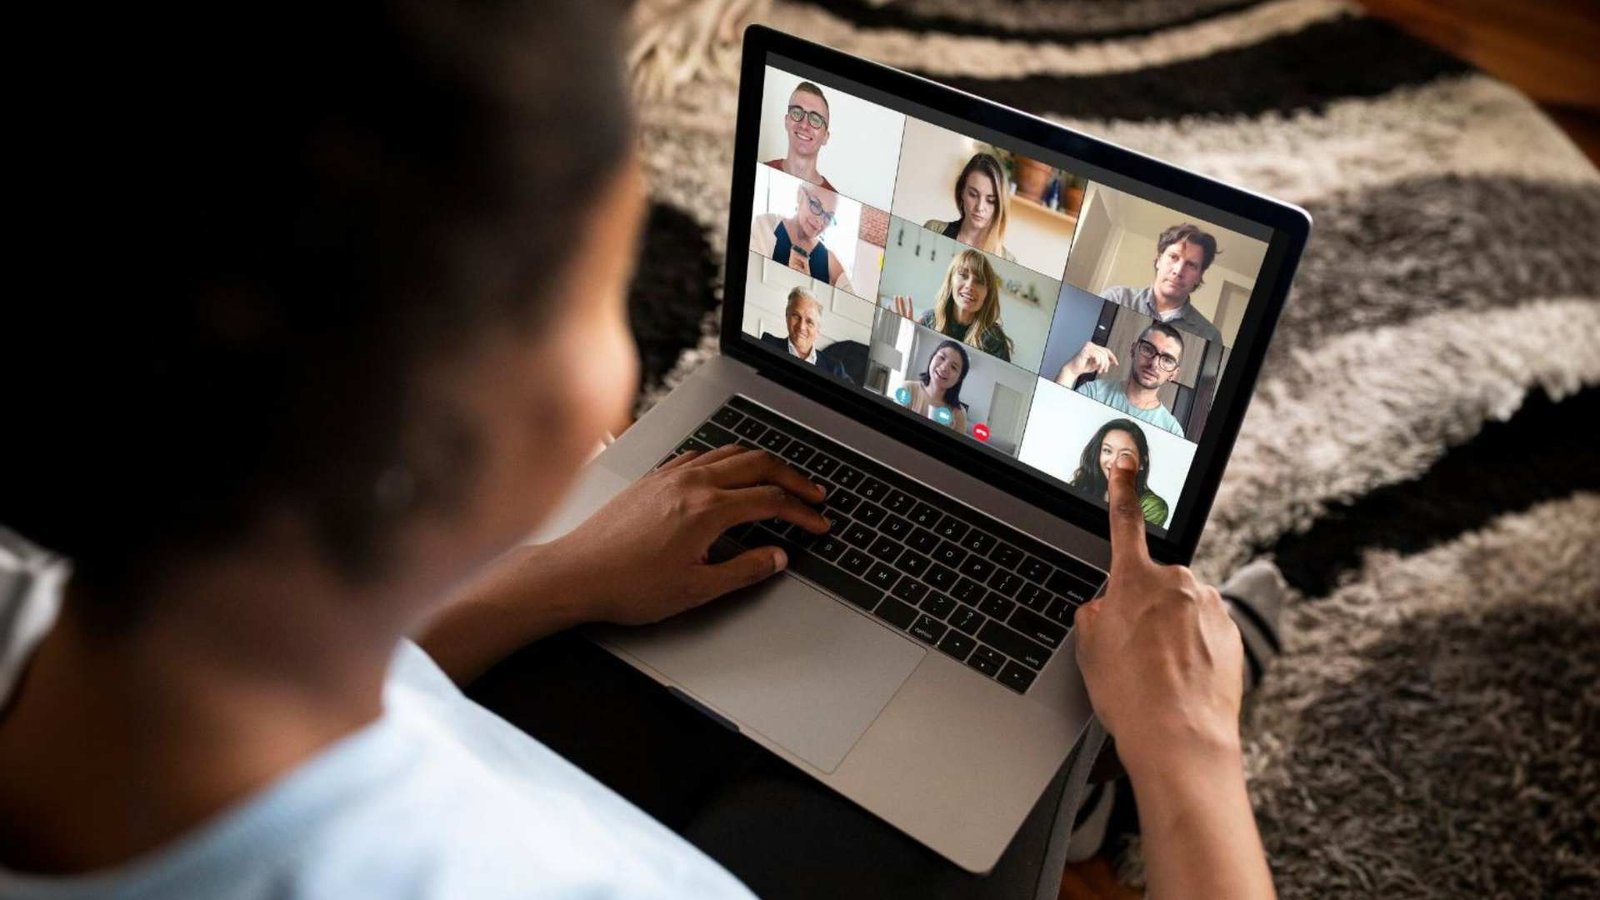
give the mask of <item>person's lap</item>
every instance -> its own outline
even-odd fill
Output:
[[[579,635],[566,633],[532,645],[497,666],[467,688],[473,698],[567,758],[706,852],[763,897],[867,896],[878,897],[1030,897],[1035,895],[1056,818],[1063,778],[1054,781],[990,876],[978,877],[965,872],[745,738],[712,721]]]

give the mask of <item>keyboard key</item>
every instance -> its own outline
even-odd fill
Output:
[[[1068,602],[1065,598],[1057,597],[1052,602],[1046,613],[1047,617],[1063,625],[1071,627],[1077,606]]]
[[[947,515],[935,531],[942,537],[957,543],[969,530],[969,526],[953,516]]]
[[[976,646],[976,642],[972,638],[955,631],[951,631],[936,645],[940,650],[960,661],[964,661]]]
[[[874,502],[882,502],[890,490],[888,486],[879,480],[868,477],[858,490],[863,497]]]
[[[976,582],[966,578],[962,578],[949,591],[954,598],[969,605],[976,606],[977,602],[983,597],[986,592],[984,588]]]
[[[941,543],[932,555],[933,559],[942,564],[953,568],[958,566],[965,560],[968,555],[967,551],[952,543],[947,541]]]
[[[925,596],[929,595],[928,586],[910,578],[902,578],[892,591],[893,595],[911,604],[918,604]],[[935,594],[930,596],[940,596]]]
[[[757,441],[760,446],[773,453],[780,453],[791,443],[791,439],[786,435],[774,429],[769,431]]]
[[[911,550],[905,550],[895,564],[898,568],[914,577],[920,578],[926,571],[930,564],[930,560]]]
[[[1025,608],[1018,608],[1006,621],[1009,626],[1023,634],[1053,648],[1058,648],[1067,635],[1067,629],[1061,625]]]
[[[1028,580],[1038,584],[1044,584],[1053,570],[1047,564],[1035,558],[1030,556],[1019,566],[1019,572]]]
[[[879,560],[890,561],[894,560],[902,551],[901,545],[887,536],[879,535],[869,548],[868,552]]]
[[[702,424],[696,431],[694,437],[714,447],[718,447],[736,442],[737,438],[732,432],[710,421]]]
[[[1063,571],[1056,571],[1049,579],[1045,586],[1055,593],[1063,596],[1080,605],[1092,599],[1097,591],[1098,585],[1092,585]]]
[[[847,465],[842,465],[833,476],[833,480],[842,487],[854,490],[861,483],[864,477],[860,471]]]
[[[909,627],[916,621],[918,614],[914,608],[892,597],[885,597],[875,610],[874,614],[903,630]]]
[[[823,504],[825,508],[839,511],[847,515],[851,514],[861,502],[861,498],[848,490],[841,487],[832,491],[824,500]]]
[[[854,575],[864,575],[873,563],[873,559],[860,550],[852,548],[846,551],[839,560],[839,565]]]
[[[966,661],[967,665],[987,676],[992,677],[999,673],[1006,660],[1002,655],[987,647],[979,645]]]
[[[859,506],[854,514],[858,520],[872,527],[876,527],[885,519],[888,514],[883,508],[869,503],[864,503]]]
[[[945,595],[934,592],[927,594],[920,605],[924,611],[938,619],[943,620],[957,607],[956,603]],[[926,589],[926,586],[918,585]]]
[[[1003,684],[1020,693],[1025,693],[1036,678],[1036,673],[1025,668],[1014,662],[1007,662],[997,679]]]
[[[965,633],[975,635],[986,620],[980,613],[970,607],[964,606],[958,606],[950,615],[949,622],[953,627]]]
[[[941,565],[934,564],[929,569],[924,579],[932,586],[938,589],[947,591],[956,584],[958,577],[955,572]]]
[[[733,430],[741,437],[751,441],[758,441],[768,429],[764,424],[753,418],[747,418]]]
[[[838,468],[838,461],[819,452],[815,454],[807,464],[806,468],[823,478],[829,477]]]
[[[692,451],[698,451],[702,452],[714,449],[709,445],[695,438],[691,437],[684,440],[674,451],[674,455],[678,455]]]
[[[1051,655],[1051,651],[1009,628],[994,621],[990,621],[983,625],[978,635],[980,640],[1031,668],[1036,670],[1042,668]]]
[[[916,524],[925,528],[933,528],[940,517],[939,511],[934,507],[926,503],[918,502],[909,515],[910,520]]]
[[[896,515],[889,515],[879,527],[882,532],[898,540],[904,540],[909,534],[913,527],[910,522]]]
[[[838,559],[847,546],[840,538],[830,535],[813,544],[810,548],[810,552],[830,562]]]
[[[794,441],[779,454],[793,465],[801,467],[815,452],[812,448]]]
[[[987,553],[997,542],[995,538],[983,532],[974,530],[961,540],[961,545],[968,550],[976,554],[982,555]]]
[[[1018,549],[1007,544],[1000,543],[990,555],[990,559],[999,566],[1006,569],[1014,569],[1024,559],[1024,554]]]
[[[842,536],[843,532],[853,523],[845,517],[836,513],[833,513],[827,516],[829,523],[828,535]]]
[[[916,637],[930,644],[935,644],[948,630],[948,626],[928,615],[921,615],[910,629],[910,633]]]
[[[940,541],[937,535],[929,531],[919,528],[913,530],[912,535],[905,540],[908,545],[919,552],[925,554],[931,554],[938,545]]]
[[[965,575],[981,582],[986,580],[995,571],[994,564],[980,556],[972,555],[960,567],[960,571]]]
[[[882,593],[829,562],[807,554],[803,554],[791,560],[790,571],[809,579],[820,587],[859,607],[871,611],[882,596]]]
[[[883,591],[889,590],[901,577],[900,572],[885,564],[880,562],[872,564],[864,579],[871,585]]]
[[[858,548],[866,549],[877,537],[875,532],[858,522],[850,525],[844,532],[842,536],[846,542]]]
[[[991,589],[1008,597],[1016,596],[1025,583],[1020,576],[1012,572],[1002,570],[997,572],[990,578],[988,583]]]
[[[1047,610],[1055,596],[1035,585],[1027,585],[1022,590],[1017,598],[1024,606],[1041,613]]]
[[[906,514],[915,506],[916,502],[911,496],[902,491],[892,489],[883,503],[892,513]]]
[[[714,414],[711,420],[726,429],[735,429],[744,419],[743,415],[730,407],[723,407]]]
[[[1017,607],[1015,603],[991,591],[980,601],[976,605],[979,611],[993,618],[1005,621]]]

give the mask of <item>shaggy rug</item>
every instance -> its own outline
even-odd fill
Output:
[[[1285,651],[1250,704],[1245,723],[1252,794],[1282,896],[1600,896],[1600,459],[1591,432],[1600,412],[1599,173],[1532,103],[1513,89],[1334,0],[1075,0],[940,0],[779,2],[755,11],[766,23],[1049,117],[1110,140],[1302,205],[1315,217],[1314,233],[1195,563],[1212,580],[1256,556],[1274,557],[1295,589],[1285,624]],[[641,410],[715,351],[714,321],[727,212],[736,51],[705,36],[693,64],[654,84],[640,114],[654,205],[634,311],[647,370]]]

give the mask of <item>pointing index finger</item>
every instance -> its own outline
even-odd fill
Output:
[[[1110,472],[1109,495],[1110,529],[1113,568],[1148,563],[1149,559],[1143,511],[1136,485],[1137,466],[1131,458],[1119,457]]]

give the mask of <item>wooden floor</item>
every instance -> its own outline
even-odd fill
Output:
[[[1487,72],[1510,83],[1537,101],[1586,153],[1600,167],[1600,0],[1358,0],[1370,13],[1474,63]],[[1108,860],[1097,858],[1066,868],[1060,897],[1064,900],[1131,900],[1143,895],[1118,883]]]

